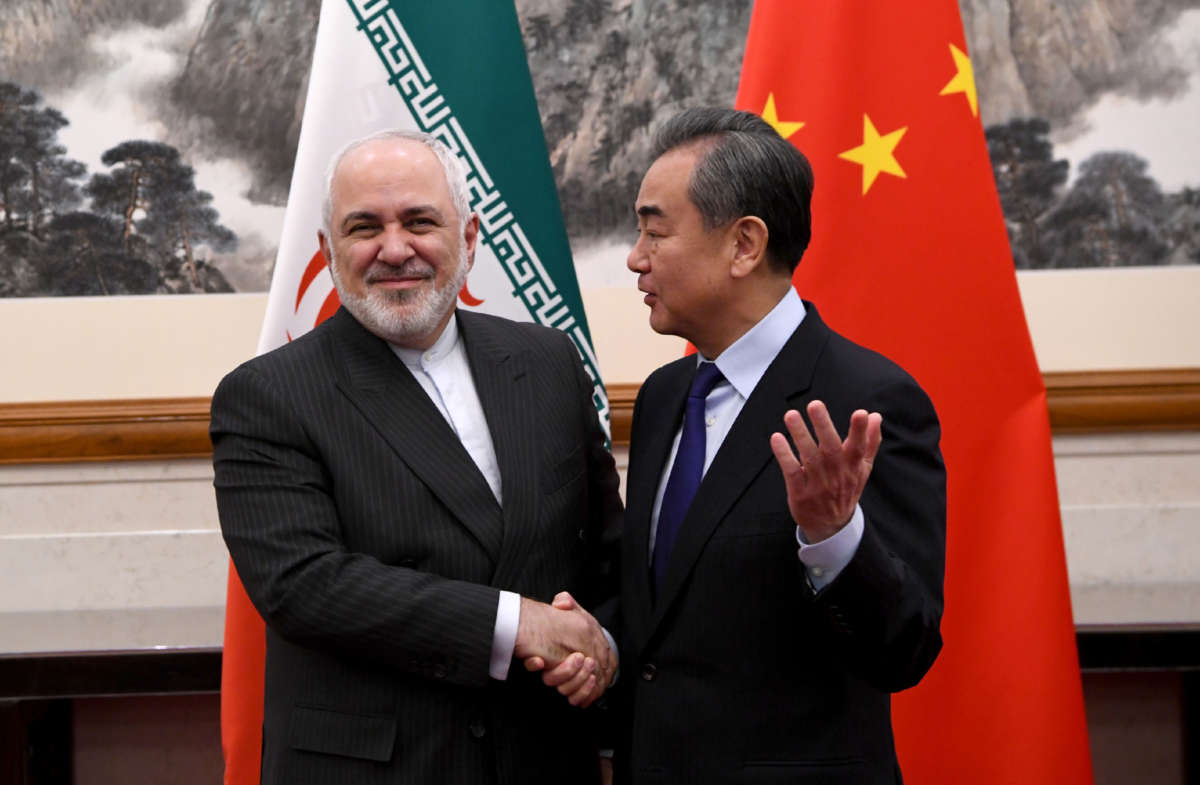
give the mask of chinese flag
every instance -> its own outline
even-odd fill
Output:
[[[760,114],[807,155],[815,172],[812,245],[797,270],[795,285],[837,330],[895,360],[913,374],[931,396],[941,419],[948,478],[948,542],[943,653],[920,685],[895,697],[893,713],[900,761],[907,780],[918,784],[1090,783],[1092,778],[1056,491],[1045,392],[1027,329],[979,116],[972,69],[955,0],[913,4],[864,0],[758,0],[754,5],[736,106]]]

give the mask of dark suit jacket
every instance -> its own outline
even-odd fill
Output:
[[[342,309],[328,322],[286,346],[244,364],[224,378],[213,399],[211,428],[220,523],[239,576],[268,626],[262,783],[553,783],[590,781],[597,771],[596,755],[581,732],[582,713],[515,663],[506,682],[489,680],[488,667],[500,587],[547,601],[559,590],[571,589],[586,607],[616,592],[611,562],[621,519],[616,474],[591,400],[592,389],[572,344],[560,331],[459,311],[459,325],[502,475],[503,510],[465,449],[413,376],[387,346]]]
[[[650,517],[656,490],[682,411],[696,359],[685,358],[656,370],[641,388],[633,418],[623,550],[621,668],[620,690],[628,731],[618,755],[618,775],[637,783],[891,783],[899,780],[891,730],[889,693],[916,684],[940,650],[945,512],[945,482],[937,419],[930,402],[912,378],[887,359],[846,340],[826,327],[808,302],[806,317],[757,385],[712,462],[678,535],[660,596],[652,602],[648,564]],[[783,430],[783,413],[817,399],[824,401],[843,436],[853,409],[866,408],[883,414],[883,442],[861,502],[866,530],[855,556],[835,581],[814,597],[799,559],[781,473],[768,445],[770,433]]]

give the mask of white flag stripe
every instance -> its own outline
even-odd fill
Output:
[[[296,313],[296,300],[303,271],[318,248],[316,235],[321,219],[325,172],[329,159],[347,141],[387,127],[418,127],[402,98],[394,90],[372,47],[364,44],[355,19],[344,1],[334,0],[322,4],[308,90],[287,208],[259,348],[261,354],[311,329],[324,296],[318,300],[308,292],[301,302],[304,314]],[[327,271],[322,271],[310,287],[333,288]],[[375,5],[386,7],[386,1]]]
[[[291,334],[292,338],[298,337],[305,329],[302,325],[315,325],[320,310],[334,288],[332,279],[327,270],[323,270],[310,284],[301,299],[295,312],[293,322],[300,327],[301,332]]]
[[[312,329],[333,286],[327,269],[321,269],[297,301],[304,272],[316,250],[327,162],[346,142],[386,128],[402,127],[425,131],[445,142],[468,167],[468,188],[472,209],[480,215],[481,230],[474,265],[467,282],[469,295],[482,303],[471,308],[518,320],[531,321],[566,331],[577,347],[594,385],[594,396],[607,429],[607,398],[600,380],[594,352],[580,326],[581,315],[574,315],[487,168],[426,65],[392,4],[386,0],[326,0],[322,5],[312,69],[292,182],[259,351],[269,350]]]

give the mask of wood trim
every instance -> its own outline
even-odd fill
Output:
[[[207,432],[210,398],[178,398],[0,404],[0,464],[187,458],[206,458],[212,454]],[[1056,433],[1186,430],[1200,429],[1200,368],[1192,369],[1132,371],[1064,372],[1045,374],[1051,425]],[[608,389],[614,443],[627,445],[638,384],[612,384]]]
[[[1173,370],[1058,372],[1044,374],[1050,422],[1054,433],[1090,433],[1132,431],[1193,430],[1200,429],[1200,369]],[[639,386],[632,384],[609,385],[613,441],[619,444],[628,444],[633,405]]]
[[[1074,433],[1132,431],[1192,430],[1200,429],[1200,368],[1185,369],[1129,371],[1061,372],[1044,374],[1051,424],[1055,433]]]
[[[183,458],[206,458],[212,454],[208,436],[210,398],[174,398],[170,399],[129,399],[125,400],[0,404],[0,464]]]
[[[612,443],[622,445],[628,445],[630,438],[633,408],[640,385],[632,383],[619,383],[606,386],[609,400]]]

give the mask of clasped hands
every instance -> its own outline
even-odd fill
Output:
[[[852,413],[847,438],[841,439],[823,402],[814,400],[805,407],[814,430],[811,434],[799,412],[791,409],[783,417],[791,442],[781,433],[773,433],[769,442],[785,481],[789,511],[808,542],[815,543],[834,535],[850,521],[870,473],[881,442],[882,415],[860,409]],[[517,639],[514,652],[529,671],[541,671],[543,682],[564,695],[573,706],[588,706],[601,696],[612,682],[618,661],[597,621],[566,592],[561,593],[548,605],[522,596]]]
[[[784,414],[784,423],[795,447],[794,452],[786,437],[778,432],[771,435],[770,444],[785,481],[789,511],[808,543],[815,543],[834,535],[850,521],[869,476],[881,442],[881,414],[860,409],[853,412],[846,440],[841,439],[823,402],[814,400],[805,407],[814,430],[812,434],[798,411],[790,410]]]
[[[617,658],[596,619],[580,606],[568,592],[560,592],[549,605],[522,596],[514,656],[522,660],[528,671],[541,671],[543,682],[565,696],[572,706],[586,707],[600,697],[612,682],[617,668]]]

